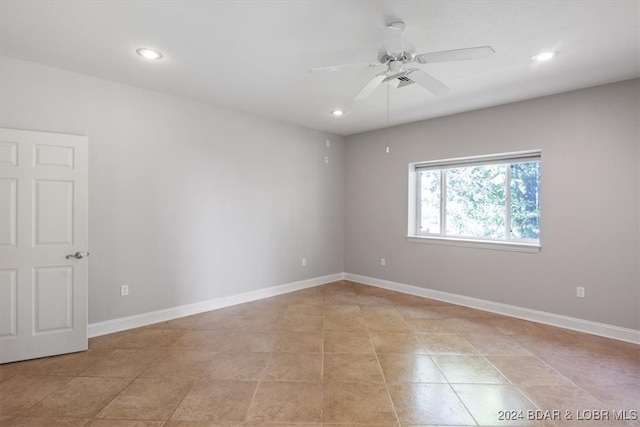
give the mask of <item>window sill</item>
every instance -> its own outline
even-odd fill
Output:
[[[407,240],[412,243],[429,244],[433,245],[452,246],[505,251],[533,253],[539,253],[541,249],[540,244],[536,243],[511,242],[503,241],[495,241],[481,240],[465,239],[442,237],[414,236],[407,236]]]

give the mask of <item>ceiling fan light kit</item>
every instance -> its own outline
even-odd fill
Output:
[[[489,57],[496,52],[489,46],[481,46],[418,54],[409,49],[405,49],[403,34],[406,27],[405,22],[394,22],[381,29],[383,44],[378,51],[378,64],[351,64],[317,68],[309,70],[310,73],[330,71],[337,71],[345,68],[356,67],[372,67],[382,65],[387,65],[386,71],[377,74],[369,80],[353,99],[357,101],[365,99],[375,91],[380,84],[391,81],[397,89],[416,83],[436,96],[443,96],[449,91],[449,87],[442,82],[420,68],[406,68],[408,64],[415,63],[420,65],[441,62],[480,59]]]

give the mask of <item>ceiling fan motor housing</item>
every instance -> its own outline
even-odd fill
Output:
[[[409,63],[414,61],[416,56],[415,53],[408,51],[403,52],[400,54],[393,54],[385,51],[381,51],[378,56],[378,61],[382,64],[388,64],[395,61],[399,61],[405,63]]]

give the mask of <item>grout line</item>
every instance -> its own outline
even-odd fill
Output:
[[[371,332],[367,327],[367,333],[372,346],[374,351],[373,352],[377,362],[383,381],[386,392],[387,390],[387,395],[390,403],[398,426],[401,426],[401,424],[397,410],[394,402],[392,398],[386,378],[379,359],[378,354],[375,348],[371,334],[372,330]]]
[[[180,401],[176,406],[164,423],[168,422],[173,416],[177,410],[178,409],[195,386],[197,382],[197,380],[192,380],[192,382],[191,386],[187,392],[185,394]]]
[[[246,422],[248,421],[247,419],[250,412],[251,408],[254,403],[257,392],[261,384],[262,380],[258,380],[253,394],[249,405],[248,406],[247,411],[244,417],[244,421]]]

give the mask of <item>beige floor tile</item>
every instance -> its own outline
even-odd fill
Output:
[[[380,306],[361,306],[361,308],[366,326],[369,331],[384,332],[410,332],[410,328],[398,310],[393,305],[384,305]]]
[[[18,374],[0,383],[0,415],[12,415],[24,410],[35,404],[50,395],[64,386],[73,379],[72,377],[52,376],[36,376],[32,375]]]
[[[180,338],[187,332],[183,330],[165,330],[148,328],[125,334],[118,342],[116,347],[119,349],[136,349],[149,350],[168,349]]]
[[[240,353],[247,352],[269,352],[273,351],[275,340],[275,334],[268,332],[253,332],[237,331],[232,333],[218,351],[221,352]]]
[[[23,364],[19,362],[14,363],[0,364],[0,383],[12,377],[17,375],[23,371]]]
[[[501,384],[482,385],[476,384],[455,384],[451,386],[479,425],[495,426],[502,425],[544,425],[545,421],[535,422],[535,417],[530,416],[531,411],[538,409],[513,385]]]
[[[98,419],[91,419],[84,427],[161,427],[165,425],[164,421],[146,420],[132,420]]]
[[[252,301],[246,304],[249,309],[246,314],[251,314],[252,312],[271,313],[277,313],[281,314],[286,309],[292,298],[290,294],[284,294],[264,299]]]
[[[503,333],[509,335],[543,335],[548,331],[548,327],[540,324],[519,319],[507,318],[502,318],[500,319],[494,319],[489,322],[491,325],[495,327]]]
[[[257,390],[246,419],[251,422],[308,423],[316,423],[321,422],[322,388],[322,383],[261,381]]]
[[[323,337],[322,333],[302,332],[294,332],[280,331],[275,334],[273,349],[274,352],[293,353],[322,353]]]
[[[332,424],[348,425],[384,424],[394,425],[397,420],[387,389],[384,385],[353,383],[325,382],[323,397],[323,425]]]
[[[401,317],[400,313],[396,307],[392,305],[374,306],[361,305],[361,310],[363,317],[367,320],[374,320],[383,317],[395,318],[399,319]]]
[[[117,348],[117,344],[120,339],[127,333],[125,332],[119,332],[95,337],[88,339],[88,345],[89,349],[113,349]]]
[[[107,349],[101,350],[90,349],[86,351],[60,356],[60,360],[56,365],[52,375],[56,375],[77,376],[86,370],[95,365],[109,355],[113,351]]]
[[[343,315],[361,317],[363,313],[359,305],[333,305],[325,303],[324,308],[324,316],[339,315]]]
[[[165,355],[160,351],[126,350],[115,350],[107,356],[103,358],[94,365],[82,372],[81,376],[106,377],[115,377],[130,378],[137,377],[155,361]]]
[[[372,317],[364,320],[366,325],[367,329],[372,332],[411,332],[410,327],[400,315],[399,317],[393,316],[381,316],[376,318]]]
[[[624,357],[633,354],[635,355],[634,359],[637,361],[640,356],[640,350],[638,350],[638,346],[630,343],[615,340],[603,337],[572,331],[566,331],[563,337],[564,341],[568,343],[573,348],[585,352],[593,356],[604,358],[613,357]]]
[[[637,412],[637,421],[640,421],[640,384],[632,383],[626,383],[622,382],[617,384],[608,386],[598,386],[592,385],[582,386],[582,388],[604,404],[607,409],[620,411],[625,410],[628,412],[635,409]]]
[[[279,331],[298,332],[312,332],[319,333],[323,331],[323,316],[286,316],[279,322],[278,329]]]
[[[203,380],[195,384],[171,416],[171,420],[178,421],[202,421],[225,422],[243,422],[245,418],[258,384],[258,382],[248,381]]]
[[[392,353],[401,354],[405,353],[422,354],[426,354],[426,350],[414,334],[403,332],[371,332],[370,335],[375,348],[376,353]]]
[[[192,330],[187,332],[174,343],[172,350],[212,351],[214,352],[219,351],[228,341],[230,334],[228,331],[196,330]]]
[[[427,306],[419,305],[413,306],[408,305],[404,306],[398,306],[397,308],[400,314],[406,319],[439,319],[444,318],[443,314],[439,311],[434,310],[434,306]]]
[[[509,425],[512,420],[496,420],[494,412],[537,404],[540,408],[569,410],[575,419],[558,421],[518,420],[517,425],[553,427],[640,427],[640,420],[578,420],[578,411],[603,410],[633,416],[640,390],[640,346],[511,318],[346,281],[338,282],[144,327],[89,339],[89,351],[16,363],[0,365],[0,426],[54,426],[70,425],[164,427],[315,427],[416,426]],[[110,418],[89,419],[88,413]],[[108,388],[123,382],[123,389]]]
[[[324,317],[324,331],[353,332],[367,332],[367,326],[362,316],[348,313],[339,313],[336,312],[332,313],[326,313]]]
[[[478,350],[467,340],[462,336],[455,334],[416,334],[416,337],[423,346],[428,354],[445,354],[454,355],[479,354]]]
[[[513,383],[520,386],[535,385],[571,385],[570,381],[550,366],[538,358],[533,356],[487,356],[487,359],[508,379]]]
[[[540,356],[544,361],[551,365],[562,374],[578,385],[583,386],[608,386],[626,383],[633,383],[640,384],[640,360],[636,361],[634,359],[603,356],[596,355],[574,350],[572,357],[568,357],[568,354],[549,356]]]
[[[365,306],[391,306],[393,303],[393,301],[385,296],[367,295],[356,293],[355,300],[358,305]]]
[[[352,382],[375,383],[383,383],[383,377],[375,354],[348,354],[328,353],[324,355],[324,367],[323,371],[324,377],[324,381],[335,382]]]
[[[259,380],[263,378],[265,369],[270,358],[270,353],[248,352],[250,353],[219,353],[214,355],[207,374],[208,378],[219,380]]]
[[[409,382],[418,383],[416,382],[429,383],[446,383],[447,381],[438,367],[428,355],[420,354],[396,354],[386,353],[384,354],[378,354],[379,361],[387,384],[404,383]]]
[[[9,427],[77,427],[89,425],[90,420],[79,418],[59,418],[37,417],[10,417],[0,416],[0,426]]]
[[[314,294],[304,294],[296,292],[288,293],[288,300],[287,309],[292,306],[299,305],[310,305],[318,306],[322,308],[324,305],[324,300],[323,296],[321,292],[317,292]]]
[[[68,376],[76,376],[96,363],[111,353],[112,349],[88,349],[90,350],[50,357],[26,362],[9,364],[9,366],[19,367],[18,371],[27,374],[57,375]]]
[[[453,330],[454,333],[461,334],[483,335],[487,334],[494,335],[503,335],[500,331],[490,323],[490,319],[486,319],[480,318],[476,319],[460,318],[454,318],[452,319],[447,319],[449,327]]]
[[[560,414],[560,419],[552,421],[559,426],[597,426],[601,427],[610,426],[628,426],[627,422],[612,420],[600,420],[586,419],[585,415],[585,411],[589,411],[605,409],[603,404],[594,397],[579,387],[569,385],[565,386],[561,385],[534,385],[532,386],[520,387],[521,391],[540,409],[544,411],[552,411],[557,410]]]
[[[59,358],[59,356],[54,356],[50,357],[46,357],[19,362],[13,363],[10,365],[16,366],[19,372],[29,375],[52,375],[56,371]]]
[[[484,355],[509,355],[532,356],[532,353],[510,336],[502,334],[483,334],[481,335],[464,335],[464,338],[473,344],[480,353]]]
[[[357,305],[361,302],[358,296],[354,293],[345,292],[343,293],[339,293],[327,293],[324,297],[325,304],[332,305]]]
[[[272,381],[291,381],[318,382],[322,382],[322,355],[317,353],[271,353],[263,373],[262,379]]]
[[[324,336],[324,353],[353,353],[366,354],[375,352],[369,334],[365,331],[325,331]]]
[[[103,409],[95,418],[128,419],[167,420],[191,388],[193,381],[179,378],[160,379],[154,378],[137,378]]]
[[[444,333],[452,334],[457,332],[451,319],[426,319],[414,318],[405,320],[412,333],[421,334]]]
[[[495,384],[508,383],[508,380],[498,371],[482,356],[466,355],[431,355],[432,358],[436,363],[446,378],[451,383],[464,383]]]
[[[195,351],[171,351],[160,357],[152,364],[140,374],[140,377],[153,378],[172,378],[176,377],[181,378],[198,379],[207,374],[214,356],[215,352]]]
[[[244,316],[235,326],[235,330],[251,333],[272,333],[277,330],[283,317],[281,314],[270,312],[262,312],[250,310],[250,312]]]
[[[162,427],[249,427],[243,422],[214,422],[212,421],[208,422],[204,421],[174,421],[170,420],[165,423]],[[284,425],[279,427],[285,427]]]
[[[474,420],[449,384],[402,383],[389,386],[390,394],[402,425],[476,425]]]
[[[323,316],[323,303],[303,303],[291,304],[291,302],[285,311],[284,310],[284,315],[288,317],[309,316]]]
[[[42,417],[76,417],[89,418],[94,416],[131,382],[131,378],[103,378],[75,377],[61,388],[43,400],[34,405],[23,413],[27,415]]]
[[[323,427],[323,424],[315,423],[285,423],[263,422],[247,422],[238,427]],[[229,426],[222,426],[225,427],[231,427]]]

